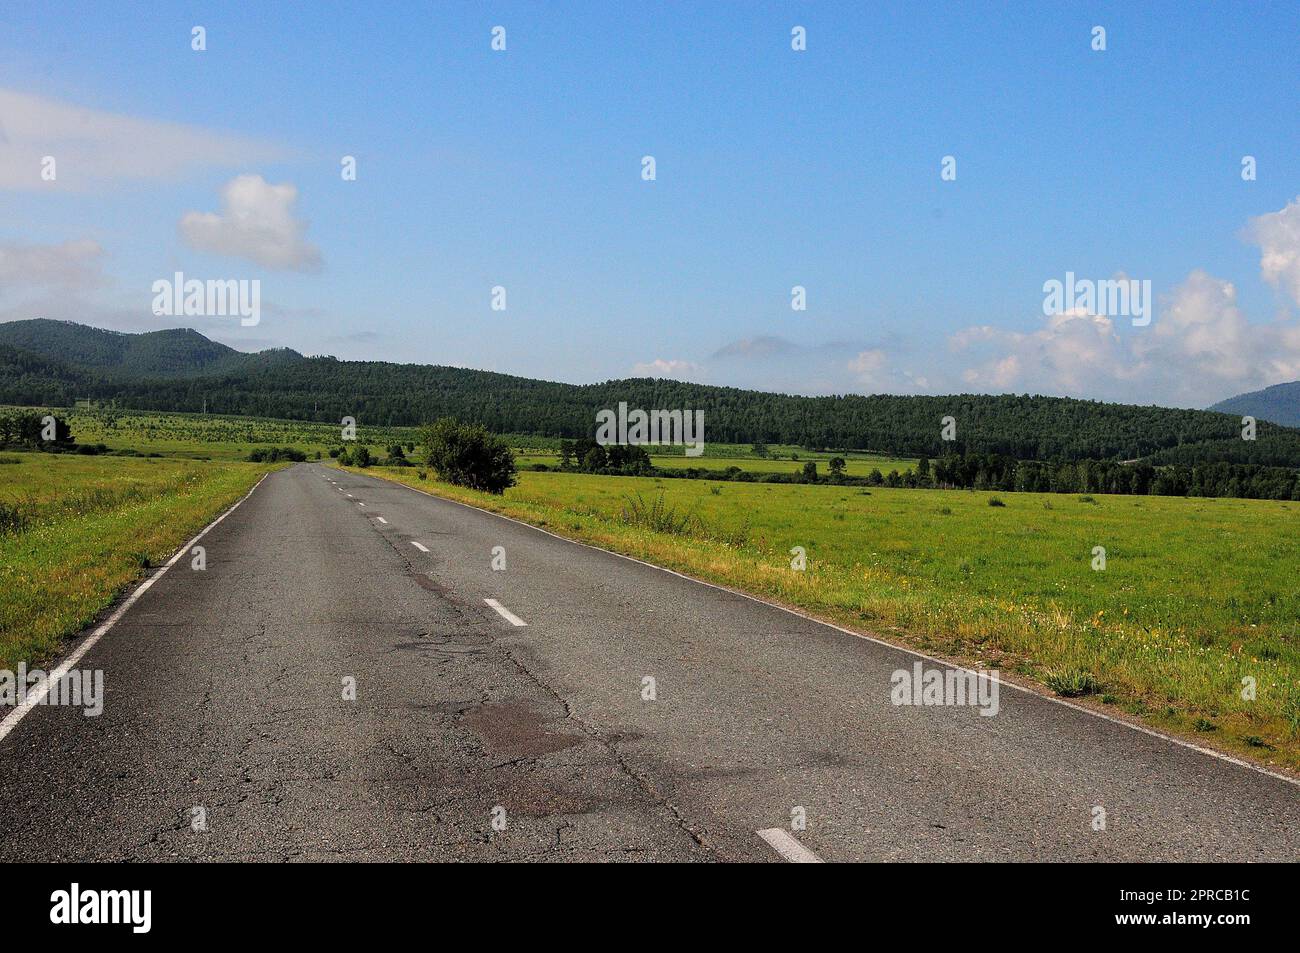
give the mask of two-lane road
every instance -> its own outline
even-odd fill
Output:
[[[996,717],[969,707],[898,707],[890,702],[891,675],[918,657],[740,596],[382,480],[309,464],[276,472],[204,538],[206,571],[182,559],[149,589],[77,665],[104,671],[106,702],[98,719],[71,708],[34,708],[0,743],[0,858],[7,860],[325,859],[424,860],[781,860],[778,849],[811,851],[825,860],[1295,860],[1300,842],[1300,787],[1276,778],[1003,685]],[[800,810],[807,829],[789,831]]]

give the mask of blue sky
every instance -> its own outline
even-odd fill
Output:
[[[1195,406],[1300,375],[1300,5],[1290,4],[649,4],[278,4],[66,2],[9,6],[0,31],[0,319],[53,316],[129,330],[185,325],[245,350],[277,345],[347,358],[455,364],[580,383],[647,373],[801,393],[1025,391]],[[181,269],[187,277],[260,279],[264,306],[256,328],[227,317],[156,318],[150,311],[152,282]],[[1150,280],[1157,302],[1150,327],[1102,314],[1043,315],[1043,284],[1070,271],[1082,277]],[[40,181],[37,161],[47,154],[59,160],[56,182]],[[357,181],[341,180],[341,156],[357,157]],[[250,213],[270,232],[252,237],[238,223]],[[808,310],[791,310],[792,286],[807,288]],[[657,180],[642,181],[641,156],[655,156]],[[507,310],[489,308],[494,285],[507,288]],[[940,180],[942,156],[956,157],[956,180]],[[506,51],[489,48],[493,26],[506,27]],[[206,28],[207,50],[191,50],[192,26]],[[807,50],[791,50],[793,26],[806,27]],[[1245,155],[1256,157],[1257,179],[1242,180]],[[243,176],[235,206],[222,207],[231,183]],[[1106,28],[1106,50],[1091,49],[1096,25]]]

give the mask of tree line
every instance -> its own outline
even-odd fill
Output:
[[[940,439],[941,419],[954,418],[958,452],[1036,461],[1131,461],[1190,466],[1209,462],[1300,467],[1300,431],[1259,421],[1255,440],[1243,440],[1241,417],[1214,412],[1023,395],[875,396],[849,395],[806,397],[655,379],[630,379],[578,386],[453,367],[343,361],[328,357],[306,358],[289,351],[242,355],[232,368],[221,355],[210,374],[175,373],[213,359],[206,339],[192,331],[158,339],[147,352],[170,376],[130,374],[123,367],[95,368],[0,344],[0,403],[70,406],[80,397],[140,410],[210,413],[336,423],[346,415],[376,426],[416,426],[441,417],[453,417],[496,433],[575,440],[593,437],[596,413],[625,401],[630,408],[700,410],[705,414],[705,439],[716,443],[777,444],[843,451],[867,451],[911,457],[940,457],[955,446]],[[77,351],[74,340],[64,341],[68,353],[98,353],[117,346],[116,339],[96,340]],[[79,331],[104,333],[70,324],[60,328],[61,338],[75,338]]]
[[[950,454],[932,460],[922,457],[914,470],[883,473],[877,468],[865,476],[848,475],[843,458],[831,458],[823,474],[815,461],[806,461],[799,471],[755,473],[734,465],[723,468],[693,467],[653,467],[648,460],[610,465],[608,456],[603,466],[595,455],[564,457],[558,469],[618,476],[650,476],[669,479],[699,479],[745,482],[923,489],[959,489],[1017,492],[1218,497],[1300,501],[1300,471],[1287,468],[1221,463],[1157,466],[1146,463],[1129,464],[1112,461],[1022,461],[994,454]],[[534,470],[551,470],[546,464],[536,464]]]

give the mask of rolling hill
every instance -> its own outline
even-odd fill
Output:
[[[1037,460],[1141,460],[1172,464],[1223,462],[1300,467],[1300,431],[1261,421],[1257,441],[1242,441],[1239,415],[1025,395],[859,396],[804,397],[647,378],[574,385],[453,367],[308,358],[288,349],[244,355],[191,330],[122,334],[65,322],[25,321],[0,326],[0,403],[67,407],[85,397],[126,408],[179,412],[210,412],[298,420],[337,421],[348,415],[364,424],[415,425],[449,414],[499,432],[555,437],[591,436],[596,412],[626,402],[630,408],[693,409],[705,412],[707,440],[730,443],[766,442],[823,448],[868,450],[907,456],[938,455],[955,447],[939,440],[940,419],[951,414],[957,421],[957,449]]]
[[[287,349],[248,354],[210,340],[192,329],[171,329],[133,334],[95,328],[70,322],[40,319],[0,323],[0,344],[75,366],[117,375],[168,378],[237,372],[242,369],[303,359],[302,355]]]
[[[1279,384],[1257,391],[1238,395],[1214,405],[1209,409],[1239,416],[1248,415],[1288,427],[1300,427],[1300,381]]]

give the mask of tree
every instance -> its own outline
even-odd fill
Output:
[[[814,483],[818,481],[818,475],[816,462],[810,460],[805,463],[802,469],[803,478],[808,482]]]
[[[846,467],[846,463],[844,459],[840,457],[833,457],[829,463],[829,469],[832,476],[837,478],[844,475]]]
[[[509,487],[515,485],[517,470],[513,453],[503,439],[490,433],[480,425],[461,424],[453,418],[442,418],[423,429],[426,463],[435,470],[440,478],[450,483],[500,495]]]
[[[761,458],[765,458],[769,456],[769,448],[765,443],[755,440],[752,446],[751,451],[754,456]]]

